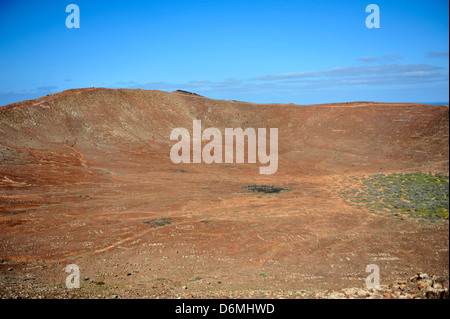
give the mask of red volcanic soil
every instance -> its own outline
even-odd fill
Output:
[[[448,174],[449,156],[449,106],[362,102],[305,106],[273,104],[258,104],[210,99],[182,92],[97,89],[70,90],[33,100],[0,107],[0,297],[149,297],[308,297],[319,291],[336,291],[344,288],[365,286],[366,266],[373,263],[379,266],[381,284],[407,279],[420,271],[448,277],[449,263],[449,228],[446,222],[421,222],[411,219],[396,219],[349,206],[332,189],[345,187],[345,177],[397,172],[442,172]],[[276,175],[259,175],[260,164],[172,164],[169,155],[173,142],[168,139],[173,128],[183,127],[191,131],[194,119],[201,119],[203,128],[215,127],[224,132],[224,128],[279,128],[279,165]],[[81,289],[67,290],[65,266],[77,264],[81,272]],[[290,191],[277,194],[258,194],[244,189],[248,184],[266,184],[289,188]]]

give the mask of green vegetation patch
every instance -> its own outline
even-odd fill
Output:
[[[193,282],[198,281],[202,279],[202,277],[198,276],[196,276],[188,281]]]
[[[443,219],[448,220],[449,216],[449,175],[441,174],[409,173],[400,173],[396,174],[378,174],[366,177],[353,177],[348,180],[356,185],[339,191],[339,196],[346,198],[347,202],[360,208],[364,208],[376,213],[383,212],[391,216],[408,216],[408,217],[429,219],[434,221]]]

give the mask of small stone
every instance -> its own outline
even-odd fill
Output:
[[[344,289],[344,293],[346,293],[348,295],[352,295],[357,294],[358,290],[359,289],[353,288],[346,288],[348,289]]]
[[[357,292],[357,296],[361,298],[365,298],[369,296],[369,293],[368,292],[364,290],[361,290]]]
[[[444,290],[440,289],[438,289],[430,288],[426,293],[425,295],[427,299],[443,299],[444,295]]]
[[[429,275],[425,273],[422,273],[419,275],[420,279],[431,280],[433,280],[433,278],[429,276]]]
[[[413,283],[417,282],[420,277],[419,278],[419,274],[415,275],[414,276],[410,278],[410,282],[414,282]]]
[[[442,289],[448,289],[449,287],[449,279],[446,277],[438,277],[433,281],[436,283],[442,286],[441,290]]]
[[[338,292],[332,292],[328,297],[328,299],[343,299],[345,298],[345,294]]]
[[[408,293],[413,291],[408,287],[406,286],[402,288],[403,293],[404,292],[407,292]]]
[[[400,285],[396,284],[395,284],[393,285],[392,286],[392,290],[401,290],[401,289]]]
[[[436,282],[433,282],[432,288],[437,289],[443,289],[443,287],[441,283],[434,281]]]
[[[422,290],[426,292],[427,291],[432,287],[433,282],[432,280],[424,279],[426,280],[422,280],[419,282],[419,286],[421,289]]]

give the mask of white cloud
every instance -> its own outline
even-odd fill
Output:
[[[308,71],[284,74],[268,75],[251,79],[254,80],[258,80],[271,81],[289,79],[301,79],[311,77],[351,77],[368,75],[373,74],[383,75],[394,74],[404,74],[410,72],[432,72],[444,69],[443,67],[437,67],[426,64],[411,64],[405,65],[393,64],[391,65],[361,66],[336,67],[332,69],[324,71]]]
[[[358,59],[360,61],[366,63],[370,63],[379,61],[380,59],[376,57],[366,56],[368,57],[362,57]]]
[[[279,80],[286,79],[299,78],[303,78],[314,77],[319,76],[319,72],[313,71],[306,71],[302,72],[298,72],[281,74],[269,75],[254,78],[254,80]]]
[[[382,58],[387,61],[391,62],[395,61],[400,60],[403,58],[401,55],[397,54],[391,54],[387,55],[384,55]]]
[[[381,57],[374,57],[370,56],[362,57],[358,59],[359,61],[364,63],[383,62],[394,62],[403,59],[403,56],[402,56],[398,54],[386,54],[388,55],[384,55],[380,58]]]
[[[36,91],[41,92],[47,92],[54,91],[59,88],[56,86],[41,86],[36,88]]]
[[[427,57],[440,58],[449,58],[449,54],[448,50],[447,52],[439,52],[431,51],[426,54]]]
[[[305,71],[266,75],[249,79],[241,80],[232,78],[221,81],[195,80],[184,83],[152,82],[130,86],[130,88],[159,89],[167,91],[184,90],[207,96],[260,96],[268,93],[280,96],[310,93],[322,94],[335,90],[349,90],[353,92],[360,90],[376,90],[395,89],[399,90],[422,89],[439,86],[448,87],[448,69],[427,64],[383,64],[379,65],[370,65],[339,67],[321,71]]]

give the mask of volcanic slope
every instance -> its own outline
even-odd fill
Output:
[[[181,91],[173,92],[119,89],[90,88],[69,90],[40,98],[0,107],[0,296],[25,295],[66,296],[64,267],[72,263],[80,267],[82,280],[81,289],[69,292],[78,296],[164,297],[285,296],[306,296],[313,291],[365,286],[366,265],[377,264],[380,268],[382,283],[408,278],[420,271],[448,277],[448,222],[444,220],[401,218],[349,204],[337,191],[357,186],[354,181],[367,175],[418,172],[448,174],[449,156],[448,133],[449,125],[448,106],[362,102],[316,105],[257,104],[211,99]],[[279,170],[273,175],[259,175],[260,164],[173,164],[169,155],[173,143],[169,137],[174,128],[185,128],[192,132],[192,120],[201,120],[203,129],[214,126],[224,132],[225,128],[279,128]],[[272,185],[287,190],[269,194],[254,192],[254,185]]]

